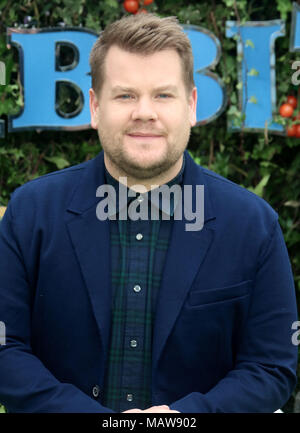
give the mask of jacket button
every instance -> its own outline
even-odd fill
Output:
[[[94,398],[97,398],[99,396],[100,392],[100,387],[97,385],[95,385],[92,389],[92,394]]]

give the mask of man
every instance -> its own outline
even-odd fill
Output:
[[[0,250],[0,319],[6,325],[6,344],[0,348],[0,401],[12,412],[272,412],[287,402],[296,383],[297,347],[292,344],[292,324],[297,318],[293,277],[277,214],[265,201],[235,184],[195,164],[186,150],[191,128],[196,122],[197,93],[193,80],[193,59],[189,42],[175,18],[158,18],[150,13],[124,18],[107,27],[94,46],[91,55],[92,88],[90,92],[91,126],[98,131],[103,151],[91,161],[41,177],[22,186],[14,192],[1,225]],[[204,196],[200,201],[204,222],[197,230],[187,228],[189,214],[177,212],[192,205],[197,211],[201,191],[196,187],[203,186]],[[155,202],[151,194],[163,185],[166,189],[192,187],[193,196],[171,194],[166,207],[165,199]],[[150,205],[144,215],[149,217],[155,205],[159,218],[129,218],[138,213],[136,203]],[[104,197],[102,186],[109,194]]]

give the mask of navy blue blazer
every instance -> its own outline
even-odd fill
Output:
[[[183,183],[189,185],[204,185],[204,227],[199,231],[186,231],[185,224],[190,223],[184,219],[175,221],[161,284],[154,325],[152,371],[152,405],[166,404],[181,412],[274,412],[288,400],[296,383],[297,347],[292,341],[292,323],[297,320],[296,298],[290,263],[276,212],[262,199],[247,190],[196,164],[186,150],[186,167]],[[100,221],[96,216],[96,207],[100,199],[96,197],[96,188],[104,182],[104,160],[102,152],[93,160],[40,177],[18,188],[13,194],[1,224],[0,243],[0,319],[6,325],[6,345],[0,346],[0,400],[10,412],[113,412],[101,405],[105,368],[108,356],[111,318],[111,294],[109,221]]]

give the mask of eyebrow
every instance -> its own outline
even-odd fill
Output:
[[[135,92],[138,90],[133,87],[130,87],[117,85],[112,88],[112,93],[123,92]],[[176,86],[174,85],[165,85],[163,86],[155,87],[154,92],[168,91],[172,92],[177,93],[178,90]]]

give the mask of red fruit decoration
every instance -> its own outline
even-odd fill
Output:
[[[136,13],[137,12],[139,8],[139,4],[138,1],[134,0],[125,0],[124,4],[123,2],[124,9],[128,12],[132,13]]]
[[[291,137],[295,137],[296,136],[297,128],[298,125],[294,124],[292,125],[289,127],[288,126],[286,133],[287,131],[287,136]]]
[[[287,103],[285,103],[281,105],[279,109],[279,112],[282,117],[291,117],[293,113],[294,109],[295,108],[291,105]]]
[[[293,95],[288,95],[284,103],[280,106],[279,111],[280,115],[283,117],[287,118],[292,117],[292,121],[296,121],[300,119],[300,113],[297,109],[298,103],[297,98]],[[300,136],[300,124],[298,124],[294,123],[289,126],[286,127],[286,135],[289,137],[295,137],[299,138]]]
[[[150,4],[153,3],[153,0],[146,0],[142,1],[142,3],[145,7],[146,6]]]
[[[300,138],[300,124],[296,124],[298,125],[295,125],[296,129],[295,137]]]
[[[293,116],[293,120],[300,120],[300,110],[297,115],[294,117]]]
[[[293,108],[297,108],[297,98],[295,96],[291,95],[290,94],[287,98],[286,103],[290,104]]]

